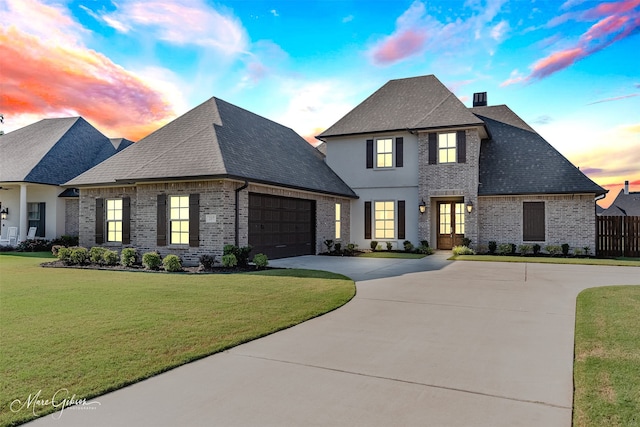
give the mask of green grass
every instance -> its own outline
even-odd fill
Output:
[[[425,254],[407,253],[402,252],[380,251],[374,252],[365,252],[357,256],[360,256],[358,257],[377,258],[402,259],[420,259],[425,257]]]
[[[640,267],[640,260],[636,259],[609,259],[587,258],[573,258],[551,257],[538,257],[516,256],[484,255],[461,255],[457,256],[452,256],[449,260],[474,261],[509,262],[543,263],[558,264],[593,265],[622,266],[629,266]]]
[[[640,286],[614,286],[588,289],[579,294],[577,301],[575,341],[574,380],[574,404],[573,427],[620,426],[631,427],[640,425]]]
[[[0,258],[0,373],[2,380],[0,395],[0,425],[11,425],[34,417],[29,408],[15,413],[9,410],[13,399],[24,400],[42,390],[40,398],[49,398],[62,387],[79,398],[91,398],[189,362],[299,323],[337,308],[351,299],[355,293],[354,282],[343,276],[325,272],[298,270],[271,270],[249,274],[192,275],[152,274],[111,271],[41,268],[38,263],[49,260],[42,255],[2,253]],[[53,411],[49,406],[35,409],[38,416]]]

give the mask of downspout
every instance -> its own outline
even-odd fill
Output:
[[[249,184],[247,180],[245,180],[243,185],[235,190],[235,246],[239,246],[239,192],[247,188]]]

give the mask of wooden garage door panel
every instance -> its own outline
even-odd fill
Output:
[[[249,193],[249,243],[253,248],[253,254],[265,253],[270,259],[315,253],[315,201]]]

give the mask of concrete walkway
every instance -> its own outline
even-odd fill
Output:
[[[358,279],[356,298],[340,309],[297,326],[201,360],[96,399],[102,404],[94,410],[67,408],[58,421],[50,415],[33,422],[32,426],[484,426],[571,426],[574,312],[576,295],[584,288],[612,284],[640,284],[638,268],[479,262],[448,262],[444,253],[418,260],[403,260],[303,257],[274,261],[274,265],[332,270]]]

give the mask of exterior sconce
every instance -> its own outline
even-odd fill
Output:
[[[423,198],[421,202],[419,205],[419,210],[421,214],[424,214],[426,211],[426,204]]]
[[[8,208],[6,208],[0,211],[0,219],[2,220],[6,220],[9,212]]]
[[[473,205],[472,201],[468,201],[466,205],[467,212],[470,214],[471,213],[473,209]]]

